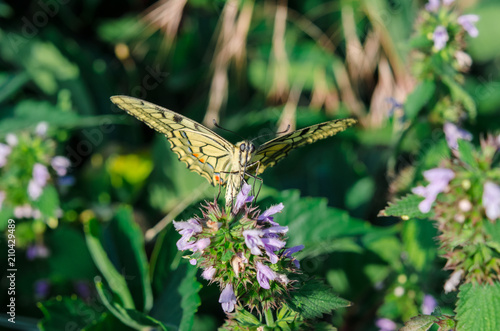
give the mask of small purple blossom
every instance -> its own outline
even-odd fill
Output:
[[[261,263],[262,262],[257,262],[256,266],[257,270],[257,279],[260,286],[265,289],[270,289],[270,286],[269,281],[275,279],[277,275],[276,274],[276,273],[267,266]]]
[[[376,325],[379,329],[379,331],[394,331],[398,328],[397,327],[396,323],[389,319],[385,318],[379,318],[375,323]]]
[[[61,177],[66,175],[67,174],[67,170],[70,166],[71,164],[69,159],[65,157],[61,156],[55,156],[51,161],[51,165],[54,170],[56,171],[57,175]]]
[[[457,21],[467,32],[470,36],[470,37],[475,38],[479,35],[479,32],[475,24],[479,20],[479,16],[478,15],[470,14],[466,14],[468,15],[463,15],[459,17],[458,17]]]
[[[91,296],[91,289],[89,285],[88,281],[81,280],[75,282],[74,285],[75,290],[79,297],[80,297],[85,300],[90,298]]]
[[[28,193],[31,199],[33,200],[37,200],[41,195],[43,191],[43,188],[39,185],[33,179],[29,181],[28,188]]]
[[[202,251],[207,247],[209,246],[211,241],[210,240],[209,238],[201,238],[196,242],[196,246],[194,251]]]
[[[274,264],[278,262],[278,256],[274,253],[282,248],[286,245],[286,242],[279,240],[275,238],[262,238],[263,246],[264,248],[266,253],[270,259],[271,263]]]
[[[213,266],[210,266],[203,271],[201,276],[205,279],[207,280],[211,280],[215,274],[216,270]]]
[[[264,245],[260,237],[264,233],[260,230],[246,230],[242,232],[245,239],[246,246],[250,249],[252,254],[255,255],[261,255],[261,252],[258,246],[262,246]]]
[[[297,268],[300,268],[300,264],[298,260],[296,258],[292,257],[292,253],[293,254],[300,251],[304,248],[304,245],[300,245],[285,249],[284,253],[283,251],[283,256],[288,258],[292,259],[292,260],[294,264]]]
[[[190,258],[189,263],[194,266],[195,265],[197,264],[197,260],[195,259],[191,259]]]
[[[274,218],[271,215],[281,212],[284,207],[283,203],[280,203],[277,205],[272,206],[265,211],[260,215],[259,216],[257,220],[263,222],[267,222],[273,225],[278,225],[278,223],[274,222]]]
[[[32,174],[34,180],[36,184],[43,188],[46,184],[50,176],[49,171],[48,173],[47,167],[39,163],[35,163]]]
[[[0,191],[0,210],[2,209],[3,203],[6,197],[6,195],[5,191]]]
[[[14,209],[14,216],[17,218],[29,218],[33,215],[32,214],[33,211],[31,206],[27,204],[20,206],[16,206]]]
[[[41,299],[45,299],[48,295],[50,291],[50,284],[48,280],[41,279],[43,280],[39,280],[34,283],[34,290],[35,298],[39,300]]]
[[[424,172],[424,177],[429,183],[426,187],[422,186],[419,186],[412,189],[412,192],[425,198],[419,205],[419,210],[423,213],[428,213],[431,209],[432,205],[436,199],[438,194],[444,191],[448,185],[450,181],[454,178],[455,174],[452,170],[444,168],[434,168]]]
[[[233,212],[236,213],[243,207],[243,205],[252,201],[254,197],[252,196],[248,196],[250,192],[252,186],[246,183],[244,181],[241,189],[236,198],[236,201],[234,207]]]
[[[17,145],[18,143],[18,139],[16,135],[11,133],[8,133],[6,136],[6,141],[9,146],[13,147]]]
[[[224,312],[229,313],[233,311],[235,307],[236,301],[236,297],[234,293],[232,284],[227,284],[223,291],[222,292],[219,299],[219,304],[220,302],[224,311]]]
[[[429,2],[425,5],[425,9],[430,12],[437,12],[440,6],[440,1],[438,0],[429,0]]]
[[[45,137],[48,129],[48,123],[46,122],[42,122],[38,123],[35,129],[35,133],[39,136],[43,138]]]
[[[12,150],[10,146],[2,143],[0,143],[0,168],[4,166],[7,162],[7,158],[10,154]]]
[[[426,294],[424,297],[422,305],[422,313],[426,315],[430,315],[434,310],[437,306],[437,302],[435,298],[431,295]]]
[[[26,255],[27,259],[31,261],[37,258],[47,258],[50,254],[50,253],[47,247],[43,245],[37,244],[36,245],[32,245],[28,247],[26,251]]]
[[[443,128],[448,146],[451,148],[449,149],[457,150],[458,148],[458,139],[462,139],[464,140],[471,141],[472,139],[472,134],[469,132],[465,130],[458,127],[452,123],[448,122],[444,124]]]
[[[482,203],[485,209],[486,215],[490,220],[494,221],[500,217],[500,186],[492,182],[488,181],[484,185],[484,189],[482,199]]]
[[[435,30],[434,31],[433,36],[434,46],[436,49],[438,51],[442,49],[446,46],[447,41],[449,40],[449,36],[445,27],[443,26],[437,26]]]
[[[179,233],[180,234],[187,239],[190,239],[193,234],[196,234],[202,232],[202,228],[200,224],[197,220],[193,219],[189,219],[188,221],[183,222],[179,222],[173,221],[174,227]]]

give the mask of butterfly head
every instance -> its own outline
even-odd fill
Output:
[[[242,166],[243,166],[247,165],[250,161],[256,149],[254,144],[249,141],[242,141],[236,144],[236,150],[239,156],[239,161],[241,165]]]

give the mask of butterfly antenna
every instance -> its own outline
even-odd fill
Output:
[[[249,141],[254,142],[252,141],[265,137],[270,136],[273,134],[263,134],[265,135],[261,135],[256,137]],[[286,133],[290,128],[290,124],[289,124],[286,129],[280,132],[276,132],[275,136],[276,135],[278,135]]]
[[[245,140],[245,138],[244,138],[240,135],[235,132],[221,126],[217,123],[215,119],[213,119],[213,122],[216,127],[223,130],[233,134],[239,137],[243,140]]]

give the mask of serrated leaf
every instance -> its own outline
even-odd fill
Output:
[[[430,99],[433,95],[435,91],[436,86],[434,81],[424,80],[408,95],[407,100],[404,107],[406,116],[408,121],[412,122],[414,118],[416,118],[420,110],[428,103]]]
[[[431,315],[420,315],[415,317],[414,317],[409,320],[405,324],[400,330],[401,331],[426,331],[436,322],[440,320],[436,317]]]
[[[194,316],[201,301],[198,293],[202,286],[196,279],[197,268],[183,263],[169,273],[167,278],[163,280],[164,287],[162,292],[158,295],[150,315],[163,322],[169,325],[178,325],[180,331],[186,330],[191,330],[194,322]]]
[[[461,160],[475,170],[478,166],[477,160],[474,157],[474,148],[472,144],[468,141],[459,138],[458,143],[458,150],[460,157]]]
[[[53,299],[38,304],[38,308],[42,311],[44,318],[39,322],[38,327],[42,330],[64,330],[69,326],[73,326],[76,328],[81,328],[87,326],[92,322],[99,319],[101,314],[102,306],[97,309],[88,305],[78,298],[61,297],[63,298]],[[92,319],[88,317],[92,315]]]
[[[119,297],[122,305],[126,308],[134,308],[134,302],[125,280],[124,276],[119,273],[111,262],[100,241],[100,228],[98,223],[95,219],[91,219],[85,224],[84,229],[86,236],[87,245],[94,261],[94,262],[105,278],[113,293]]]
[[[475,330],[488,331],[496,331],[500,330],[500,284],[496,281],[493,285],[487,284],[483,285],[466,283],[460,287],[456,309],[457,331],[471,331]]]
[[[324,314],[328,314],[337,309],[350,306],[350,302],[337,296],[332,292],[331,288],[316,279],[312,279],[302,283],[299,289],[291,293],[292,299],[291,297],[290,307],[301,315],[305,319],[319,318]]]
[[[419,210],[418,205],[424,198],[414,194],[410,194],[402,198],[398,199],[394,202],[389,202],[389,206],[387,207],[379,213],[379,216],[395,216],[407,218],[431,218],[433,215],[432,211],[428,213],[423,213]]]

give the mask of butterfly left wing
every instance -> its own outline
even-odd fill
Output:
[[[112,96],[111,101],[119,107],[143,122],[155,130],[165,135],[171,144],[171,148],[177,155],[180,161],[184,162],[190,170],[198,173],[208,180],[212,185],[225,184],[227,180],[234,152],[234,146],[211,130],[200,124],[184,116],[163,107],[135,98],[127,96]]]
[[[258,148],[251,160],[248,166],[248,173],[254,173],[257,175],[261,174],[266,168],[273,166],[282,159],[287,156],[290,150],[334,135],[357,123],[356,119],[340,119],[318,124],[304,128],[276,138],[267,142]]]

